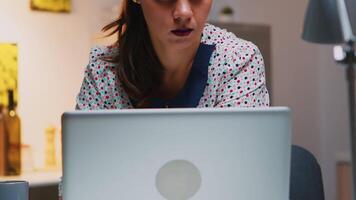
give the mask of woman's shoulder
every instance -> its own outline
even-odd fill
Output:
[[[207,24],[204,30],[202,41],[202,43],[213,45],[215,46],[215,50],[212,55],[208,72],[208,86],[202,99],[199,105],[212,105],[220,107],[239,106],[261,106],[269,104],[268,92],[265,85],[265,72],[263,58],[257,46],[251,42],[237,37],[236,35],[225,30],[209,24]]]
[[[90,50],[90,58],[89,60],[90,62],[105,61],[111,58],[117,54],[118,53],[118,49],[117,46],[111,45],[113,46],[104,46],[94,45]]]
[[[88,64],[86,69],[87,71],[100,76],[109,72],[110,74],[115,73],[116,67],[117,65],[109,60],[116,54],[117,50],[112,46],[94,46],[90,49],[89,60],[89,64]]]
[[[236,68],[242,70],[241,66],[248,64],[252,59],[258,59],[262,61],[262,63],[258,63],[263,65],[262,56],[260,51],[257,46],[253,43],[249,41],[239,38],[234,34],[225,30],[210,24],[206,24],[203,34],[202,43],[213,45],[215,46],[215,50],[213,55],[213,59],[212,64],[218,66],[212,68],[221,70],[223,69],[228,70],[228,68]]]
[[[77,105],[78,109],[115,109],[126,108],[130,106],[130,102],[127,95],[121,85],[116,76],[117,64],[110,61],[117,51],[114,46],[95,46],[91,48],[90,53],[89,63],[85,70],[84,80],[79,94],[77,97]]]
[[[222,51],[223,54],[231,53],[238,54],[250,54],[259,51],[258,47],[253,43],[244,39],[240,38],[233,33],[228,31],[225,29],[220,28],[211,24],[207,23],[204,28],[203,33],[203,35],[201,41],[202,43],[215,46],[217,51]]]

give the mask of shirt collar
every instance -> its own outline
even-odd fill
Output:
[[[151,108],[162,108],[166,107],[179,108],[190,108],[197,107],[201,98],[202,97],[207,83],[208,75],[208,68],[210,63],[210,59],[214,50],[215,50],[215,45],[210,45],[201,43],[198,49],[192,66],[191,71],[185,84],[182,90],[178,94],[175,98],[168,100],[156,98],[150,98]]]

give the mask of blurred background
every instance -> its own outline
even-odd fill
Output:
[[[316,156],[322,168],[326,198],[332,200],[341,199],[342,185],[348,183],[349,146],[348,113],[346,87],[344,67],[336,64],[333,59],[331,45],[317,45],[308,43],[302,40],[301,36],[308,0],[215,0],[208,20],[213,23],[227,24],[231,27],[239,26],[250,27],[268,27],[266,34],[258,36],[259,40],[263,40],[267,45],[263,51],[269,63],[266,67],[269,73],[268,81],[273,106],[289,106],[293,113],[293,143],[306,148]],[[55,138],[57,158],[60,162],[60,149],[59,138],[61,114],[65,111],[74,110],[76,96],[79,91],[85,68],[89,59],[89,51],[92,46],[111,42],[98,39],[102,27],[113,20],[118,14],[120,0],[72,0],[69,8],[65,6],[60,10],[54,12],[44,11],[35,7],[30,8],[30,0],[24,1],[0,0],[0,44],[17,44],[17,67],[18,113],[21,119],[22,139],[22,144],[30,148],[30,163],[29,171],[45,169],[46,162],[46,129],[53,126],[56,131]],[[227,18],[221,16],[221,12],[230,13],[229,9],[233,10],[233,15]]]

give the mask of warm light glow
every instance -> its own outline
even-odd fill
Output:
[[[12,110],[9,112],[9,114],[12,118],[13,117],[16,115],[16,112]]]
[[[18,65],[18,49],[16,44],[4,43],[0,43],[0,103],[5,105],[5,107],[8,103],[7,90],[10,89],[14,90],[14,96],[16,103],[17,101],[17,87]]]
[[[35,10],[39,10],[57,12],[70,12],[71,10],[71,0],[31,0],[31,9]]]

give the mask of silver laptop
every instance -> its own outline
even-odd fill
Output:
[[[181,200],[285,200],[289,198],[290,153],[291,141],[291,114],[289,108],[275,108],[243,109],[239,108],[227,109],[159,109],[137,110],[103,111],[80,111],[64,113],[62,119],[63,141],[63,200],[72,200]]]

